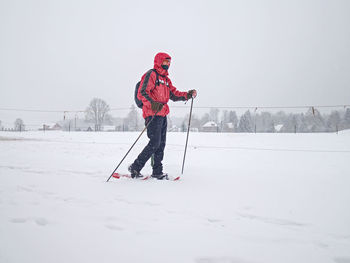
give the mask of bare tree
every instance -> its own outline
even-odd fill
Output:
[[[26,128],[25,127],[23,120],[19,118],[17,118],[14,123],[14,130],[17,131],[22,131]]]
[[[242,115],[240,119],[238,128],[239,132],[253,132],[254,128],[254,123],[249,110]]]
[[[126,125],[128,131],[137,131],[143,128],[143,119],[139,117],[139,113],[137,110],[137,109],[133,103],[130,108],[130,110],[127,116],[124,120],[124,125]]]
[[[348,108],[347,108],[345,113],[343,117],[340,122],[341,129],[349,129],[350,127],[350,109]]]
[[[256,123],[256,131],[259,132],[275,132],[274,122],[272,117],[271,113],[267,112],[261,112],[261,114],[256,114],[256,119],[255,117]]]
[[[323,132],[327,131],[326,124],[326,123],[321,114],[320,111],[312,107],[307,111],[307,112],[305,115],[305,121],[307,126],[309,130],[309,132]]]
[[[97,131],[101,130],[101,126],[106,120],[110,119],[110,115],[108,113],[110,109],[109,105],[103,100],[98,98],[93,98],[85,112],[86,114],[86,119],[95,123],[95,131]]]
[[[201,127],[201,120],[196,116],[198,115],[192,114],[191,119],[191,123],[190,128],[194,129],[195,127],[199,131]],[[186,114],[182,123],[182,127],[183,131],[187,131],[188,127],[189,118],[189,114]]]
[[[206,113],[201,117],[200,124],[202,126],[209,121],[210,121],[210,117],[209,113]]]
[[[213,122],[218,123],[219,121],[219,113],[221,111],[217,108],[211,108],[209,113],[211,121],[215,121]]]
[[[339,125],[341,121],[341,119],[340,115],[338,111],[332,111],[330,115],[328,116],[327,123],[327,127],[329,130],[330,131],[338,131],[339,129]]]

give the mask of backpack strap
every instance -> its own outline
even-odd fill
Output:
[[[154,69],[151,70],[154,71],[156,74],[156,81],[155,86],[159,85],[157,86],[159,86],[160,84],[159,80],[159,76],[158,72]]]
[[[155,86],[160,85],[159,76],[160,74],[154,69],[151,70],[154,71],[156,74],[156,81]],[[169,78],[166,76],[161,75],[164,77],[165,77],[167,84],[166,86],[170,87],[168,83],[169,82]]]

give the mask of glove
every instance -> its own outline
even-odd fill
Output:
[[[187,98],[188,100],[192,98],[193,97],[195,97],[197,93],[196,90],[189,90],[187,93]]]
[[[151,106],[152,111],[157,112],[161,111],[162,107],[163,109],[163,104],[158,102],[153,102],[152,101]]]

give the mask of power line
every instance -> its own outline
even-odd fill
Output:
[[[299,109],[318,108],[345,108],[350,107],[350,105],[317,105],[315,106],[311,105],[309,106],[194,106],[194,108],[201,109],[209,109],[213,108],[222,109],[256,109],[254,110],[261,109]],[[188,108],[185,106],[172,106],[172,108]]]
[[[24,112],[33,112],[50,113],[83,113],[87,111],[83,110],[51,110],[27,109],[9,108],[0,108],[0,111],[7,111]],[[113,108],[109,110],[112,111],[117,111],[126,110],[130,110],[130,108]]]
[[[6,108],[0,108],[1,111],[14,111],[31,112],[50,112],[55,113],[72,112],[84,112],[86,111],[78,110],[44,110],[28,109],[22,109]]]
[[[350,105],[307,105],[301,106],[303,105],[300,105],[296,106],[194,106],[194,108],[199,109],[209,109],[213,108],[222,109],[256,109],[254,110],[261,109],[297,109],[320,108],[345,108],[350,107]],[[29,109],[9,108],[0,108],[0,111],[6,111],[29,112],[37,112],[60,113],[82,113],[86,111],[84,110],[55,110],[33,109]],[[111,108],[110,111],[115,111],[130,110],[130,108]],[[173,108],[187,108],[187,106],[170,106]]]

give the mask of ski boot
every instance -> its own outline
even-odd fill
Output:
[[[166,173],[162,173],[160,174],[152,174],[151,177],[159,180],[168,180],[168,174]]]
[[[128,168],[128,172],[129,171],[132,178],[138,179],[143,178],[143,175],[140,174],[140,172],[132,168],[132,166],[131,164]]]

